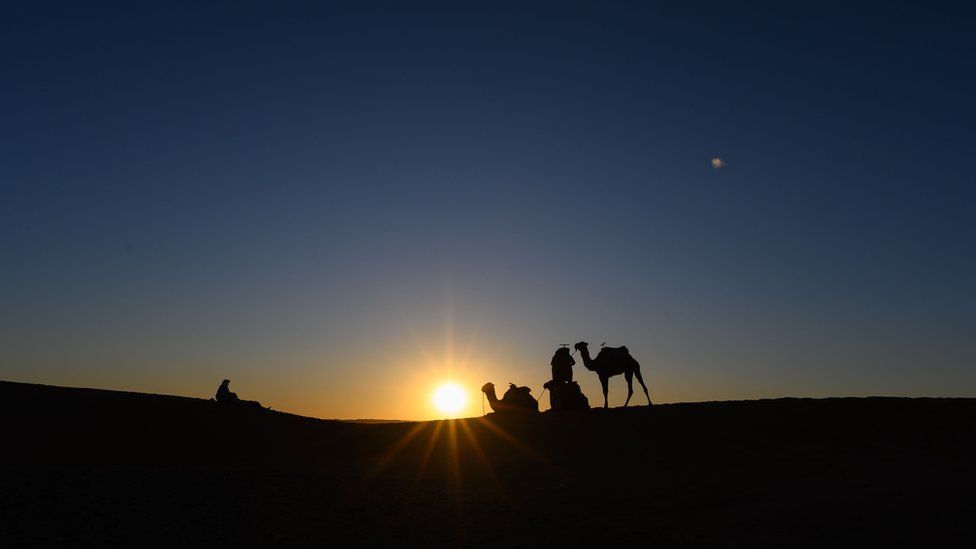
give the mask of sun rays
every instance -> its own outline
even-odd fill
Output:
[[[442,347],[431,346],[418,337],[414,362],[405,365],[410,375],[403,385],[416,403],[418,395],[427,406],[428,414],[439,419],[400,428],[398,437],[389,441],[367,470],[364,483],[375,477],[393,475],[410,483],[408,500],[419,492],[440,486],[451,494],[457,503],[472,485],[504,494],[497,471],[513,461],[541,464],[546,462],[530,444],[509,432],[504,419],[483,417],[480,387],[487,374],[491,358],[478,353],[475,334],[471,333],[457,342],[452,317],[449,310]]]
[[[470,482],[480,484],[497,492],[504,492],[497,475],[498,460],[509,462],[513,460],[533,462],[544,466],[548,461],[525,440],[520,440],[492,418],[479,417],[464,419],[452,419],[418,423],[410,427],[379,456],[364,481],[388,471],[398,469],[409,479],[411,493],[416,492],[424,482],[440,480],[454,497],[460,498],[462,486]]]
[[[481,415],[481,396],[478,389],[483,383],[488,368],[483,358],[478,357],[474,351],[477,347],[474,334],[469,334],[460,345],[456,343],[452,323],[449,315],[447,329],[440,351],[433,351],[419,336],[415,343],[416,351],[412,362],[402,365],[409,375],[403,386],[402,400],[422,405],[419,411],[411,415],[425,419],[451,419]]]

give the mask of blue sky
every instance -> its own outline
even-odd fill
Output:
[[[542,386],[554,346],[579,340],[631,347],[659,400],[881,394],[974,396],[976,377],[976,208],[972,162],[976,139],[974,11],[960,3],[795,4],[491,2],[481,3],[33,3],[0,7],[0,232],[0,378],[207,396],[227,376],[238,390],[287,410],[332,417],[428,417],[423,391],[442,378],[458,378],[475,390],[486,380]],[[596,376],[576,367],[590,400],[599,398]],[[615,378],[610,401],[622,405],[624,382]]]

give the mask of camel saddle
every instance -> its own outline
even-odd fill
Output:
[[[625,346],[621,346],[619,347],[604,347],[598,352],[597,358],[604,357],[605,359],[630,357],[629,349]]]

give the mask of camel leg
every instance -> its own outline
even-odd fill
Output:
[[[628,405],[633,393],[632,383],[633,379],[633,374],[630,372],[625,372],[625,379],[627,383],[628,391],[628,395],[624,407]]]
[[[651,399],[650,400],[648,390],[643,380],[640,372],[638,368],[635,368],[634,373],[637,379],[642,387],[646,397],[647,397],[649,407],[652,404]]]
[[[608,408],[608,380],[609,378],[601,376],[600,379],[601,384],[605,402],[604,404],[604,408]]]

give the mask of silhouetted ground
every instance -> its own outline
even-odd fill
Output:
[[[700,546],[969,546],[973,539],[976,399],[793,399],[665,405],[591,412],[568,417],[496,418],[418,423],[364,424],[318,420],[274,412],[226,409],[198,399],[0,382],[0,404],[5,426],[0,473],[1,545],[276,546],[330,547],[355,545],[426,546],[503,544],[508,547],[565,545],[693,547]]]

